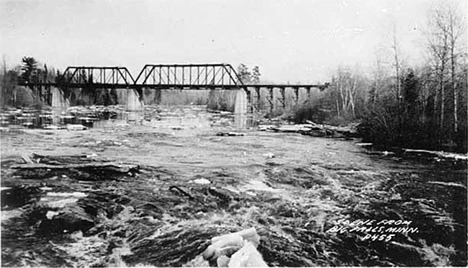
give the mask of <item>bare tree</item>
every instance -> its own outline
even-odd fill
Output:
[[[447,70],[448,56],[449,51],[448,42],[448,31],[445,21],[443,12],[439,9],[433,9],[429,16],[429,30],[426,34],[429,52],[433,61],[433,66],[437,79],[438,91],[435,92],[434,103],[434,109],[437,105],[437,101],[440,103],[439,120],[439,125],[442,130],[444,124],[445,102],[445,79]]]
[[[446,11],[447,12],[446,17],[448,26],[448,30],[450,50],[450,63],[451,67],[450,71],[451,85],[453,93],[453,108],[454,124],[453,129],[456,134],[458,131],[458,98],[459,96],[456,75],[456,72],[458,68],[459,46],[458,41],[462,38],[464,33],[466,32],[465,25],[462,20],[462,17],[458,15],[453,7],[448,7]]]
[[[458,60],[461,48],[460,45],[460,40],[465,32],[464,25],[462,21],[462,17],[457,14],[454,7],[445,4],[441,4],[430,12],[427,32],[425,33],[427,38],[429,51],[432,57],[434,70],[437,76],[438,92],[435,92],[435,105],[440,102],[439,121],[440,127],[443,128],[445,123],[445,115],[446,109],[451,107],[446,107],[448,94],[445,90],[449,84],[453,96],[452,100],[453,128],[454,133],[458,132],[459,121],[458,116],[459,89],[457,83]]]
[[[6,57],[4,54],[2,57],[2,63],[3,75],[5,76],[7,72],[7,68]]]
[[[383,92],[382,91],[384,87],[384,81],[386,77],[386,71],[387,71],[384,65],[384,62],[382,58],[382,52],[380,51],[376,51],[375,54],[375,60],[372,73],[372,78],[373,80],[369,94],[370,95],[370,99],[369,100],[372,106],[372,108],[375,108],[376,103],[379,98],[382,94]]]
[[[395,91],[397,102],[400,103],[401,93],[401,68],[402,66],[400,57],[399,48],[397,40],[396,28],[393,24],[393,29],[392,42],[391,46],[394,54],[395,77],[396,80],[395,85]]]
[[[427,67],[431,65],[429,64],[423,64],[419,69],[419,75],[421,78],[420,98],[422,111],[421,112],[421,122],[425,124],[427,120],[426,116],[428,109],[428,103],[431,95],[432,81],[432,71],[430,67]]]
[[[333,83],[338,91],[337,106],[337,110],[339,115],[340,107],[342,112],[351,112],[354,117],[356,114],[356,101],[362,82],[362,78],[358,75],[358,71],[355,70],[354,72],[348,67],[339,67],[333,79]]]

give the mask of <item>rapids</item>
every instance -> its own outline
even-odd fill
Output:
[[[352,140],[310,137],[294,133],[276,133],[258,130],[257,125],[276,123],[244,116],[245,123],[239,124],[235,114],[206,111],[204,107],[193,106],[175,107],[156,107],[146,107],[145,112],[130,114],[118,107],[107,112],[113,114],[105,119],[102,107],[70,107],[67,112],[60,115],[57,129],[32,129],[11,123],[1,131],[2,266],[65,266],[69,267],[100,266],[213,266],[200,257],[212,237],[248,228],[255,227],[261,238],[258,249],[268,266],[467,266],[467,219],[466,159],[436,157],[432,155],[417,155],[399,151],[388,153],[361,146],[358,139]],[[76,169],[18,169],[25,160],[24,155],[29,155],[33,163],[56,165],[111,163],[138,166],[126,172]],[[59,128],[69,120],[79,120],[92,117],[87,130],[73,131]],[[216,134],[233,131],[244,136],[225,136]]]

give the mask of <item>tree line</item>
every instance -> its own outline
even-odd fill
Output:
[[[0,82],[1,107],[10,106],[20,107],[29,106],[42,106],[43,104],[38,92],[33,88],[18,87],[19,84],[40,83],[48,83],[53,82],[60,84],[64,79],[60,71],[54,68],[48,68],[46,63],[41,64],[33,57],[26,56],[22,58],[21,64],[9,69],[7,67],[6,60],[3,56],[2,69],[0,73]],[[65,94],[70,98],[71,104],[79,105],[94,104],[116,104],[116,94],[102,90],[88,90],[85,88],[78,92],[66,90]],[[261,74],[259,67],[255,66],[251,72],[245,64],[240,64],[237,69],[239,77],[244,83],[259,83]],[[219,107],[225,110],[231,109],[234,105],[232,98],[220,98],[227,94],[222,94],[216,97],[216,103],[211,105],[213,107]],[[88,79],[92,82],[92,76]]]
[[[366,140],[389,146],[401,146],[421,148],[451,150],[467,152],[467,100],[468,56],[466,48],[466,30],[463,18],[453,6],[442,4],[429,12],[426,27],[422,32],[426,46],[423,51],[427,56],[424,62],[412,66],[406,63],[395,32],[386,53],[392,57],[386,63],[381,55],[377,55],[371,74],[364,75],[359,67],[342,66],[336,69],[331,78],[331,87],[324,92],[324,96],[310,108],[317,113],[328,113],[323,119],[338,124],[358,120],[362,122],[358,128]]]
[[[35,92],[34,90],[18,86],[18,84],[23,83],[56,82],[60,79],[61,75],[60,71],[53,68],[48,68],[47,64],[41,64],[33,57],[26,56],[22,58],[21,64],[8,69],[5,57],[2,60],[2,70],[0,73],[0,81],[1,89],[0,87],[1,105],[2,107],[9,106],[21,107],[28,106],[42,105],[42,103],[39,92]]]
[[[0,74],[0,98],[2,107],[32,107],[41,108],[46,104],[48,98],[50,102],[50,93],[48,88],[28,87],[19,86],[19,84],[48,83],[55,83],[60,84],[64,82],[64,77],[60,70],[53,68],[49,68],[46,63],[42,64],[33,57],[26,56],[22,58],[21,64],[8,70],[5,58],[3,58],[2,67],[3,71]],[[115,89],[111,90],[105,89],[82,88],[80,89],[62,89],[66,98],[69,100],[71,105],[91,105],[95,104],[102,105],[118,104],[118,94]],[[92,77],[89,77],[90,81],[92,81]]]

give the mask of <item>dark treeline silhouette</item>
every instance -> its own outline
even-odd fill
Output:
[[[388,97],[384,97],[371,104],[363,115],[360,130],[365,140],[389,146],[401,146],[413,148],[439,149],[462,152],[467,152],[466,136],[467,138],[466,75],[464,81],[460,81],[458,94],[456,118],[454,114],[453,92],[446,91],[444,110],[440,110],[442,98],[436,99],[437,92],[428,92],[434,82],[426,80],[426,74],[422,73],[418,75],[410,69],[401,81],[402,96],[397,100]],[[442,112],[447,115],[442,122],[441,117]],[[447,88],[452,87],[448,83]]]

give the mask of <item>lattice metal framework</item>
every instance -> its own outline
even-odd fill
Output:
[[[131,74],[126,67],[79,67],[71,66],[66,69],[63,75],[63,84],[66,84],[67,86],[80,85],[97,85],[120,86],[129,86],[134,84],[135,82]]]
[[[230,64],[147,64],[143,68],[135,80],[126,67],[116,67],[72,66],[67,68],[62,76],[56,78],[56,82],[40,82],[30,83],[24,82],[19,84],[32,87],[36,86],[55,86],[63,88],[78,88],[82,87],[101,88],[123,88],[140,90],[144,88],[153,89],[231,89],[233,90],[242,89],[246,91],[248,97],[250,97],[250,90],[255,89],[258,93],[260,88],[265,88],[271,92],[274,88],[279,88],[283,94],[285,89],[294,89],[296,100],[298,99],[298,92],[299,88],[303,88],[307,90],[307,95],[310,96],[310,89],[315,87],[323,90],[329,86],[329,82],[321,85],[307,84],[296,85],[282,84],[244,84],[235,70]]]
[[[147,64],[141,71],[135,81],[135,84],[153,87],[171,87],[210,88],[217,88],[232,89],[245,88],[243,83],[232,66],[229,64],[155,64],[157,65]]]

